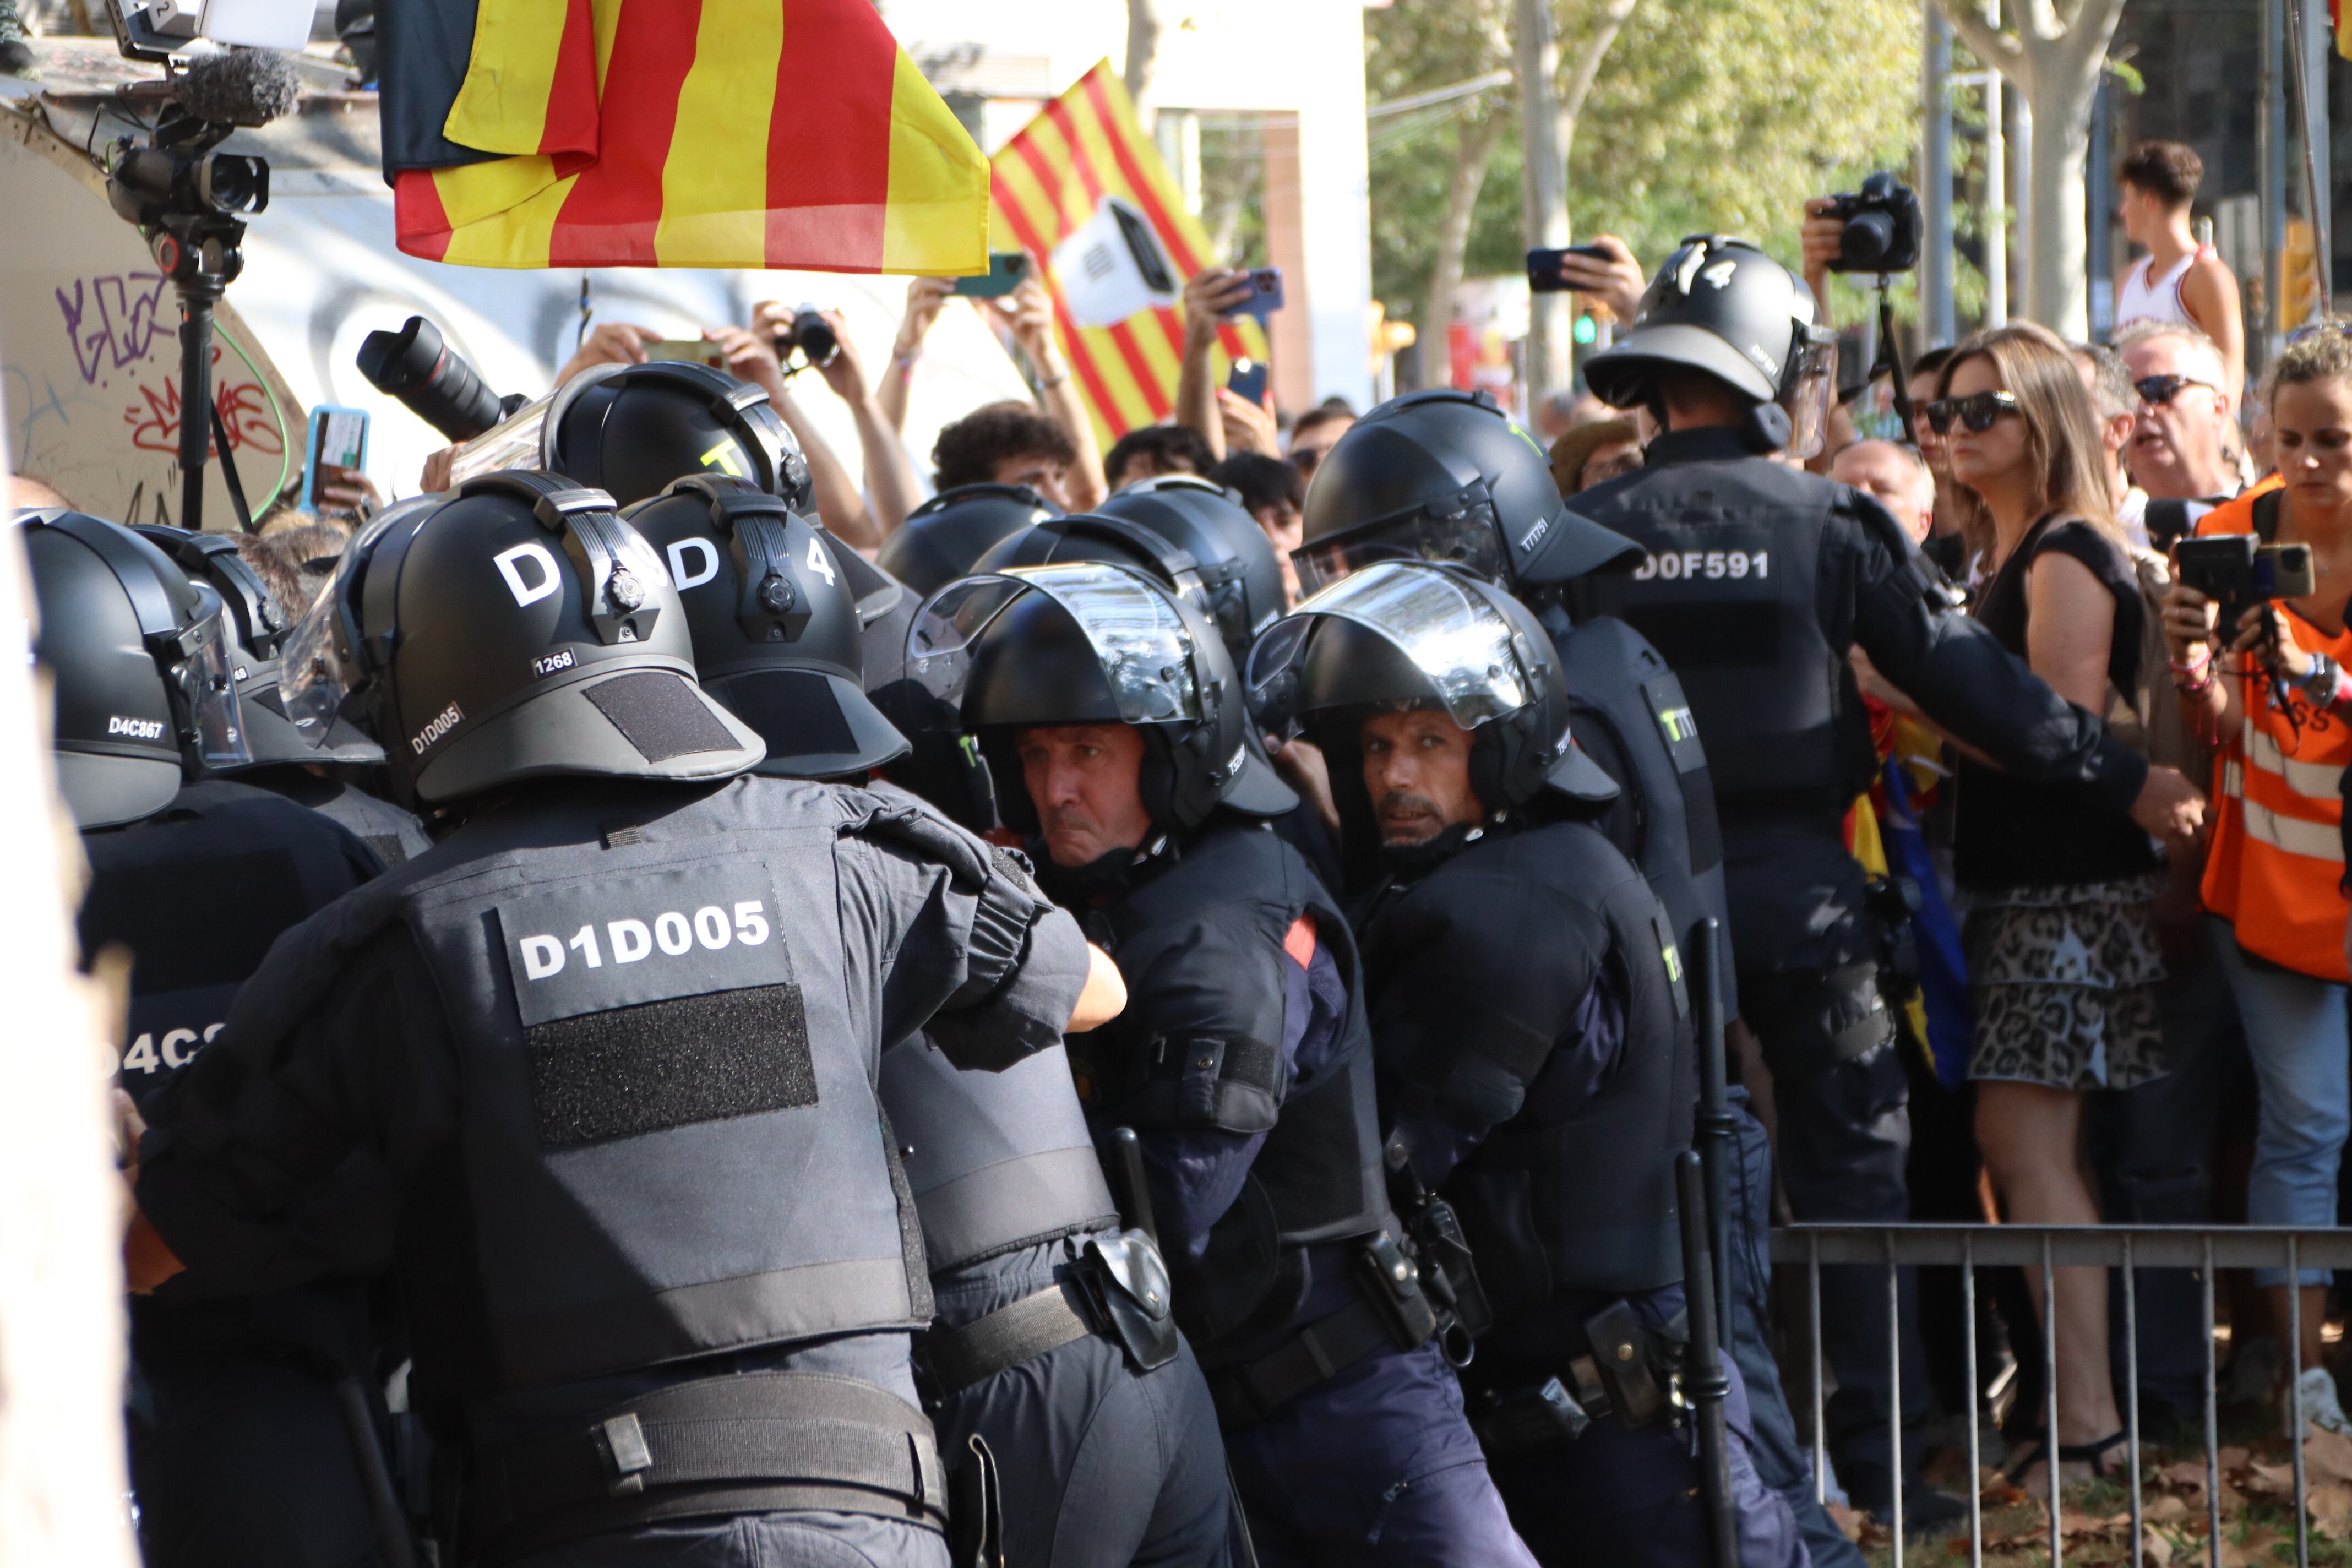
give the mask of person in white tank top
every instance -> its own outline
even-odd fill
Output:
[[[2174,142],[2144,142],[2134,147],[2118,170],[2119,214],[2128,238],[2147,253],[2126,268],[2116,281],[2113,328],[2119,332],[2137,321],[2193,325],[2214,342],[2223,359],[2223,392],[2232,411],[2238,405],[2244,380],[2244,333],[2237,278],[2210,247],[2198,246],[2189,225],[2192,204],[2203,172],[2194,150]]]

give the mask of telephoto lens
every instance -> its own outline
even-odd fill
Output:
[[[401,330],[371,331],[356,353],[358,367],[374,387],[394,397],[453,442],[467,441],[497,425],[507,412],[500,397],[487,386],[473,367],[448,347],[436,327],[421,316],[412,316]]]

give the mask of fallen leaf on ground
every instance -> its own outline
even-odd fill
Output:
[[[2304,1449],[2307,1472],[2313,1477],[2352,1482],[2352,1437],[2311,1426],[2307,1430]]]
[[[2314,1488],[2307,1493],[2306,1507],[2317,1529],[2327,1534],[2342,1537],[2352,1534],[2352,1489],[2340,1484],[2331,1483]]]
[[[2180,1461],[2162,1468],[2157,1474],[2166,1483],[2200,1492],[2208,1479],[2206,1467],[2201,1459]]]
[[[2145,1520],[2151,1523],[2175,1522],[2187,1520],[2190,1514],[2188,1500],[2177,1495],[2166,1495],[2152,1500],[2144,1506],[2143,1514]]]
[[[2219,1450],[2218,1458],[2219,1468],[2225,1472],[2234,1470],[2250,1463],[2251,1456],[2248,1448],[2242,1447],[2225,1447]]]
[[[2245,1491],[2251,1494],[2290,1498],[2294,1491],[2294,1473],[2291,1464],[2269,1465],[2254,1462],[2248,1465],[2246,1478],[2241,1484]]]
[[[2168,1568],[2173,1559],[2175,1548],[2170,1537],[2162,1531],[2149,1531],[2143,1538],[2143,1563],[2155,1564],[2157,1568]]]
[[[2264,1528],[2256,1528],[2249,1531],[2243,1543],[2225,1540],[2221,1544],[2220,1568],[2275,1568],[2269,1549],[2284,1538]]]

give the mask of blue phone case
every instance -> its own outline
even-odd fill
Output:
[[[339,466],[364,467],[371,418],[367,411],[341,405],[320,405],[310,409],[306,439],[306,456],[301,503],[304,510],[316,512],[318,503],[317,489],[320,462],[322,437],[328,432],[329,420],[358,422],[356,453],[347,440],[338,442],[334,455]],[[345,456],[352,458],[349,464],[340,461]]]

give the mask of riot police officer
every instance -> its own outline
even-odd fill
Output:
[[[1141,481],[1105,501],[1100,514],[1050,519],[1001,541],[980,558],[976,571],[1089,559],[1141,569],[1185,595],[1213,624],[1237,671],[1244,667],[1254,638],[1280,615],[1284,602],[1280,563],[1262,530],[1229,492],[1194,475],[1170,475]],[[1299,852],[1327,888],[1341,886],[1342,871],[1322,813],[1329,804],[1318,757],[1304,743],[1270,756],[1255,724],[1248,726],[1247,743],[1290,781],[1303,797],[1298,805],[1268,819],[1276,834]]]
[[[973,569],[973,564],[998,542],[1062,513],[1060,509],[1027,487],[975,482],[940,491],[915,510],[884,542],[877,556],[878,564],[920,595],[928,595]]]
[[[1568,592],[1578,612],[1621,616],[1651,640],[1680,673],[1708,750],[1723,826],[1742,1014],[1774,1075],[1782,1181],[1799,1218],[1870,1223],[1906,1218],[1907,1087],[1877,981],[1877,947],[1860,868],[1843,847],[1842,817],[1875,771],[1868,725],[1847,656],[1854,647],[1950,732],[2021,778],[2077,781],[2131,811],[2153,833],[2193,828],[2195,791],[2103,734],[2097,718],[2066,704],[1933,588],[1909,540],[1874,500],[1769,456],[1803,457],[1816,447],[1832,375],[1832,342],[1803,284],[1750,244],[1719,236],[1687,238],[1651,283],[1631,331],[1587,368],[1594,393],[1618,406],[1647,406],[1662,426],[1642,468],[1579,495],[1580,510],[1641,543],[1644,562],[1633,574],[1580,578]],[[1875,1512],[1891,1503],[1885,1310],[1875,1270],[1824,1275],[1824,1327],[1839,1391],[1830,1405],[1830,1439],[1845,1488]],[[1905,1390],[1923,1390],[1907,1282],[1904,1293]]]
[[[251,763],[214,771],[318,810],[357,835],[387,867],[429,848],[431,841],[416,816],[359,787],[353,777],[383,764],[383,750],[347,722],[340,722],[313,747],[286,718],[278,687],[281,647],[295,620],[244,554],[246,536],[198,533],[161,525],[142,525],[136,531],[189,574],[217,592],[228,610],[233,667],[241,701]]]
[[[1471,573],[1416,561],[1369,564],[1305,602],[1260,644],[1250,676],[1278,733],[1303,726],[1329,757],[1345,832],[1374,844],[1386,874],[1356,908],[1391,1168],[1410,1190],[1438,1190],[1456,1210],[1492,1321],[1463,1373],[1489,1464],[1521,1533],[1544,1562],[1693,1564],[1710,1561],[1689,1439],[1669,1423],[1664,1389],[1680,1364],[1684,1275],[1672,1162],[1691,1142],[1696,1089],[1693,1013],[1672,920],[1637,870],[1585,819],[1619,790],[1572,742],[1558,657],[1533,613]],[[1740,1443],[1732,1466],[1743,1563],[1805,1563],[1787,1506],[1757,1478]],[[1734,1394],[1731,1426],[1745,1436],[1745,1399]]]
[[[1127,1198],[1154,1216],[1173,1277],[1177,1314],[1207,1373],[1259,1560],[1269,1563],[1505,1563],[1528,1561],[1487,1478],[1383,1191],[1360,969],[1343,917],[1298,857],[1262,825],[1295,801],[1244,739],[1248,721],[1237,676],[1210,618],[1150,575],[1108,564],[1071,563],[1013,568],[952,584],[928,601],[909,648],[909,671],[954,706],[987,763],[1005,822],[1029,837],[1044,885],[1113,952],[1132,998],[1119,1020],[1068,1040],[1078,1091],[1098,1146],[1116,1161],[1123,1130],[1139,1137],[1145,1193]]]
[[[436,807],[457,825],[433,850],[346,898],[281,939],[142,1146],[129,1260],[135,1287],[178,1268],[256,1284],[301,1278],[314,1266],[311,1239],[289,1231],[290,1204],[355,1143],[380,1149],[400,1193],[395,1259],[415,1342],[411,1402],[453,1464],[450,1528],[460,1558],[487,1563],[766,1562],[860,1552],[871,1563],[942,1564],[943,1471],[908,1371],[908,1333],[930,1316],[916,1219],[873,1092],[881,1043],[924,1027],[958,1065],[1004,1068],[1116,1009],[1117,984],[1019,868],[934,819],[845,786],[738,779],[767,749],[696,684],[685,615],[662,563],[600,492],[520,471],[485,476],[370,523],[287,648],[288,713],[310,728],[341,711],[386,745],[394,795]],[[800,566],[774,574],[806,599]]]
[[[921,1221],[937,1316],[919,1352],[949,1465],[989,1463],[1004,1500],[1003,1542],[1012,1562],[1066,1565],[1222,1562],[1229,1510],[1220,1443],[1207,1390],[1171,1320],[1164,1269],[1148,1237],[1121,1230],[1058,1042],[1001,1073],[961,1071],[921,1034],[885,1049],[879,1091]],[[779,500],[734,479],[705,476],[680,479],[628,519],[665,557],[680,594],[704,689],[760,733],[769,748],[754,773],[787,778],[862,776],[908,751],[857,687],[858,626],[845,583],[824,572],[814,527]],[[967,1444],[975,1435],[987,1446],[986,1462]]]
[[[1620,619],[1580,614],[1572,620],[1558,602],[1558,584],[1628,570],[1640,559],[1636,545],[1563,502],[1542,452],[1484,395],[1436,390],[1397,397],[1360,419],[1328,453],[1307,491],[1301,550],[1293,552],[1303,588],[1309,594],[1368,563],[1397,557],[1452,563],[1511,591],[1540,614],[1560,660],[1580,745],[1622,789],[1593,819],[1622,854],[1641,868],[1683,932],[1711,915],[1728,931],[1720,841],[1706,749],[1675,671],[1641,634]]]
[[[215,775],[249,764],[254,713],[235,677],[241,658],[221,595],[191,579],[138,533],[83,514],[45,510],[18,515],[41,624],[37,654],[55,679],[55,750],[64,796],[81,830],[91,875],[79,921],[84,953],[121,947],[131,957],[128,1018],[117,1048],[120,1083],[140,1107],[152,1109],[220,1030],[232,996],[280,932],[379,872],[378,859],[342,826],[277,796]],[[360,1241],[305,1285],[260,1294],[225,1293],[184,1279],[131,1304],[131,1458],[143,1555],[157,1568],[310,1568],[371,1560],[376,1540],[362,1465],[376,1452],[363,1394],[374,1342],[364,1280],[382,1262],[377,1250]],[[339,1164],[306,1212],[314,1230],[331,1239],[339,1223],[380,1210],[390,1195],[381,1166],[359,1153]],[[361,1395],[355,1430],[338,1391],[345,1384]]]

